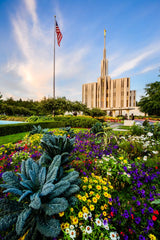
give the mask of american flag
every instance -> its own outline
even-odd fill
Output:
[[[56,31],[55,29],[57,36],[57,42],[59,47],[60,47],[60,43],[62,39],[63,36],[59,28],[57,21],[56,22]]]

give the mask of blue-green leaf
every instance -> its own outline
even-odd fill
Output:
[[[50,197],[50,199],[53,199],[51,198],[56,197],[60,195],[64,192],[70,187],[70,183],[66,181],[62,181],[58,182],[56,185],[55,183],[55,188],[52,193]]]
[[[39,182],[42,187],[44,183],[45,183],[46,175],[46,168],[44,167],[42,167],[39,173],[39,177],[38,175],[39,179]]]
[[[64,198],[53,198],[55,199],[51,199],[53,200],[48,203],[50,204],[45,204],[44,203],[43,208],[46,214],[50,216],[56,214],[57,214],[66,210],[68,206],[69,205],[67,200]]]
[[[69,189],[66,190],[63,194],[64,197],[68,197],[74,194],[80,190],[80,187],[78,185],[74,184],[72,184]]]
[[[61,232],[60,223],[58,220],[51,218],[39,218],[36,226],[39,232],[43,235],[47,237],[52,237],[56,238],[60,233]]]
[[[33,208],[34,209],[39,209],[41,206],[41,199],[39,197],[39,193],[36,193],[34,194],[30,197],[31,203],[30,202],[29,207]]]
[[[51,191],[52,193],[55,188],[55,187],[52,183],[48,183],[44,185],[42,189],[42,191],[40,195],[41,196],[45,196],[51,193]]]
[[[25,223],[27,219],[30,215],[32,211],[32,209],[30,208],[26,209],[24,209],[20,214],[18,217],[16,224],[16,231],[18,235],[20,235],[25,225]]]
[[[2,177],[5,182],[13,187],[21,188],[19,187],[21,187],[17,176],[12,172],[6,171],[8,172],[3,173]]]
[[[33,194],[33,192],[29,190],[28,190],[24,192],[21,196],[18,201],[20,202],[20,201],[30,194]]]
[[[11,188],[4,190],[3,193],[8,193],[6,192],[11,193],[12,193],[16,195],[21,195],[24,193],[22,191],[16,188]]]

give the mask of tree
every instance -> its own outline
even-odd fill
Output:
[[[145,113],[148,113],[150,115],[156,115],[160,116],[160,83],[159,81],[155,81],[157,82],[151,83],[146,85],[145,92],[146,95],[141,97],[141,98],[138,104],[140,106],[140,110]]]

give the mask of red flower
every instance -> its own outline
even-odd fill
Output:
[[[134,215],[132,214],[131,213],[131,218],[134,219]]]
[[[114,214],[112,211],[110,214],[113,218]]]
[[[159,214],[158,210],[154,210],[153,213],[157,215],[159,215]]]
[[[158,220],[157,219],[157,218],[154,214],[152,217],[153,222],[154,221]]]
[[[155,166],[155,169],[158,169],[158,166]]]

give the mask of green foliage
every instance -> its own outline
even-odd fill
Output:
[[[131,130],[131,135],[135,135],[139,136],[143,134],[144,134],[144,129],[141,125],[137,125],[135,124],[131,127],[130,132]]]
[[[92,117],[96,117],[105,116],[106,114],[106,112],[98,108],[94,108],[90,110],[90,114]]]
[[[71,138],[75,137],[76,133],[75,135],[73,128],[72,130],[71,127],[64,127],[66,128],[61,128],[59,129],[65,131],[63,132],[67,134],[68,137],[68,134]]]
[[[42,129],[40,125],[37,126],[37,128],[34,124],[33,126],[33,129],[30,131],[29,136],[32,135],[37,134],[38,132],[38,134],[43,133],[46,134],[44,133],[48,133],[48,129]]]
[[[94,124],[90,130],[91,133],[95,134],[99,133],[103,133],[104,131],[103,124],[100,122],[98,122]]]
[[[61,155],[62,159],[62,165],[67,164],[65,163],[69,162],[69,155],[73,149],[74,147],[75,138],[69,138],[65,135],[63,136],[57,135],[59,136],[53,135],[44,135],[42,139],[40,144],[43,150],[44,150],[44,154],[42,155],[40,159],[40,163],[45,165],[47,166],[51,163],[53,158],[57,155]]]
[[[57,237],[61,231],[59,219],[56,219],[56,215],[66,210],[70,203],[73,198],[72,195],[79,191],[79,186],[75,183],[79,176],[78,172],[74,171],[70,172],[69,173],[65,172],[57,177],[62,163],[62,159],[60,155],[56,155],[48,169],[48,170],[40,165],[30,158],[26,161],[22,161],[21,169],[21,173],[19,173],[19,177],[11,172],[5,172],[3,175],[3,179],[6,184],[1,184],[1,188],[7,188],[3,192],[7,193],[11,193],[19,198],[18,202],[14,200],[8,200],[0,199],[0,217],[0,230],[4,231],[13,225],[15,225],[16,231],[18,238],[23,236],[27,231],[28,233],[24,239],[28,239],[28,236],[32,234],[40,237],[39,239],[50,237]]]
[[[160,83],[159,81],[155,81],[157,82],[151,83],[146,85],[145,92],[146,96],[143,96],[140,100],[138,104],[140,106],[140,110],[143,112],[148,113],[150,115],[157,115],[157,117],[160,113]]]
[[[36,126],[41,125],[42,128],[57,128],[62,127],[64,126],[63,122],[59,121],[53,121],[51,122],[45,122],[33,123],[35,124],[31,123],[26,123],[14,124],[10,124],[0,125],[0,136],[10,135],[13,134],[23,132],[28,132],[32,130],[34,124]]]

